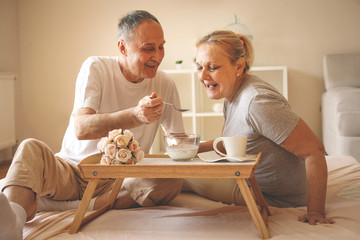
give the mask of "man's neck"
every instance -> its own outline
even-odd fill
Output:
[[[126,80],[132,83],[139,83],[143,81],[145,79],[143,78],[137,78],[132,74],[131,73],[125,66],[125,64],[122,64],[119,59],[119,65],[120,69]]]

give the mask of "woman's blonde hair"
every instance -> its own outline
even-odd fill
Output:
[[[230,62],[234,63],[240,58],[245,58],[245,63],[244,74],[247,73],[252,65],[254,57],[254,52],[253,47],[249,38],[244,35],[235,33],[231,31],[227,30],[217,30],[203,37],[196,42],[196,48],[203,44],[213,44],[221,48],[225,54],[229,56]]]

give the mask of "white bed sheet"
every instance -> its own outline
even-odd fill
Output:
[[[37,214],[36,218],[26,224],[24,231],[24,239],[102,239],[150,239],[163,240],[192,239],[196,240],[227,239],[259,239],[259,234],[246,207],[228,205],[206,199],[191,193],[182,193],[168,205],[164,206],[123,210],[111,210],[82,227],[77,234],[70,234],[66,231],[73,219],[76,210],[71,210],[63,212],[44,212]],[[268,226],[272,239],[360,239],[360,163],[352,157],[346,156],[328,156],[327,159],[329,175],[328,180],[327,203],[326,208],[327,216],[334,219],[337,223],[313,226],[297,221],[297,217],[306,212],[306,207],[294,208],[280,208],[270,207],[271,215],[268,220]]]

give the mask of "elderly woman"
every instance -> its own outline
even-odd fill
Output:
[[[307,205],[307,213],[299,217],[299,221],[312,223],[333,223],[334,221],[325,217],[325,205],[327,182],[327,168],[323,145],[307,125],[290,107],[286,99],[273,87],[255,75],[248,74],[253,60],[253,46],[247,37],[228,31],[215,31],[199,40],[196,45],[197,49],[196,61],[199,79],[205,88],[210,99],[225,99],[224,106],[225,122],[223,128],[222,136],[248,136],[247,149],[247,154],[263,153],[255,175],[265,198],[270,205],[278,207],[294,207]],[[235,179],[185,179],[184,187],[210,199],[232,204],[242,205],[244,202]],[[201,152],[213,150],[213,140],[201,144],[200,148]]]

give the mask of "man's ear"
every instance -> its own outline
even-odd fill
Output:
[[[125,41],[123,40],[119,40],[118,43],[118,48],[121,54],[125,56],[127,56],[126,45]]]

